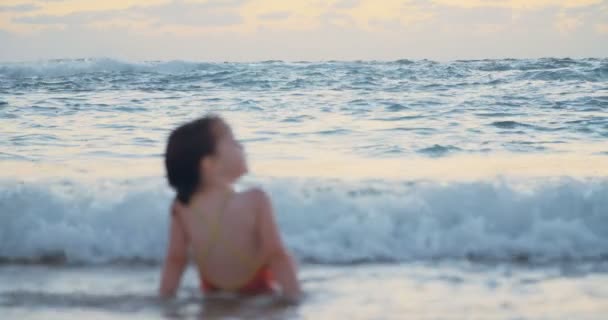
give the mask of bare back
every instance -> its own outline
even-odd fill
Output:
[[[250,190],[239,193],[234,193],[229,198],[219,197],[200,197],[193,200],[188,207],[180,206],[176,213],[181,221],[186,237],[189,241],[190,254],[196,263],[201,278],[209,279],[218,286],[227,287],[239,279],[246,280],[255,270],[257,262],[261,260],[259,237],[255,199]]]

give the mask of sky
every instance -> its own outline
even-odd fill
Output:
[[[144,60],[241,61],[276,60],[292,61],[429,59],[442,61],[461,59],[562,57],[608,57],[608,0],[0,0],[0,61],[24,61],[45,59],[105,57],[137,61]]]

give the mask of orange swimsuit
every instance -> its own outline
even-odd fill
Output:
[[[235,292],[246,295],[254,295],[261,294],[270,293],[274,291],[273,282],[274,284],[274,278],[271,273],[269,267],[264,266],[259,269],[251,279],[244,285]],[[221,289],[214,285],[208,280],[203,277],[201,279],[201,289],[204,293],[209,292],[219,291]]]

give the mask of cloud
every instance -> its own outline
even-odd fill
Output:
[[[484,24],[508,24],[511,22],[512,14],[512,10],[507,8],[493,7],[482,7],[470,8],[450,7],[440,6],[434,10],[434,20],[439,21],[443,24],[450,25],[461,25]]]
[[[432,5],[430,2],[394,0],[385,0],[381,2],[370,0],[365,0],[360,2],[357,6],[347,9],[342,9],[338,12],[348,15],[355,21],[359,28],[364,29],[380,29],[395,28],[400,29],[414,25],[430,18]]]
[[[258,15],[257,17],[260,19],[265,20],[280,20],[288,18],[292,13],[288,11],[279,11],[275,12],[272,12]]]
[[[230,8],[239,7],[253,0],[205,0],[201,1],[189,0],[174,0],[173,3],[187,3],[196,4],[204,7],[211,8]]]
[[[172,0],[106,0],[102,1],[86,0],[65,0],[61,1],[53,0],[30,0],[28,1],[33,2],[41,8],[35,13],[39,14],[61,16],[80,12],[103,11],[122,10],[137,6],[150,6],[168,3]],[[18,1],[16,0],[0,0],[3,1]]]
[[[135,21],[148,21],[157,26],[197,26],[201,27],[234,25],[242,22],[242,18],[235,9],[247,1],[241,0],[224,1],[214,0],[215,1],[197,2],[175,1],[166,4],[147,6],[133,6],[128,9],[92,11],[81,11],[63,15],[51,15],[45,14],[17,17],[12,19],[14,23],[45,25],[89,25],[102,23],[107,20],[120,19],[131,19]]]
[[[601,33],[599,34],[604,34],[608,35],[608,23],[599,23],[601,24],[596,24],[595,27],[596,32]]]
[[[519,9],[536,9],[553,6],[558,7],[583,7],[601,3],[604,0],[430,0],[438,4],[452,6],[471,8],[478,7],[499,7]]]
[[[576,16],[568,15],[564,12],[560,12],[557,17],[554,25],[558,31],[562,34],[569,34],[571,33],[582,25],[582,19],[580,16]]]
[[[349,28],[356,29],[356,21],[350,16],[345,14],[333,13],[326,13],[319,17],[321,21],[324,25],[336,27]]]
[[[358,6],[361,4],[362,0],[340,0],[334,4],[333,7],[339,9],[350,9]]]
[[[551,9],[539,15],[529,12],[524,14],[521,19],[528,24],[514,29],[509,28],[499,35],[471,36],[470,30],[443,31],[434,24],[424,24],[421,30],[402,29],[379,32],[348,27],[321,25],[321,29],[303,30],[271,29],[267,32],[245,33],[226,31],[191,35],[156,32],[149,34],[138,34],[126,33],[123,28],[111,28],[104,30],[90,30],[86,28],[72,28],[49,30],[24,37],[10,34],[8,39],[0,34],[0,43],[5,44],[0,51],[0,60],[11,61],[55,58],[108,57],[132,60],[169,60],[174,59],[206,61],[314,60],[353,60],[364,59],[395,60],[401,58],[443,60],[497,58],[531,58],[551,56],[590,57],[605,57],[608,49],[605,35],[589,32],[583,27],[575,31],[576,36],[564,37],[557,33],[551,23],[558,11]]]
[[[128,10],[135,14],[143,14],[148,18],[155,21],[157,25],[208,26],[227,26],[241,23],[243,20],[239,13],[234,9],[246,2],[242,0],[229,0],[223,1],[215,0],[202,3],[196,2],[188,2],[176,1],[163,5],[147,7],[135,7]]]
[[[586,0],[370,0],[106,0],[102,1],[84,0],[1,0],[0,8],[22,6],[28,4],[41,6],[33,11],[0,11],[0,31],[8,30],[0,41],[0,57],[6,60],[44,57],[121,56],[133,58],[238,60],[273,59],[393,59],[404,57],[437,59],[559,56],[605,56],[608,52],[608,26],[606,22],[608,1]]]
[[[4,5],[0,6],[0,12],[16,12],[20,13],[34,11],[39,9],[40,7],[37,5],[30,3],[26,4],[10,5]]]
[[[53,24],[61,24],[78,25],[109,18],[113,16],[118,12],[115,11],[91,11],[87,12],[79,12],[61,16],[49,15],[44,14],[40,15],[28,16],[13,18],[12,21],[16,23],[27,24],[40,24],[44,25]]]

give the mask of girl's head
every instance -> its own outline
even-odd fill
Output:
[[[209,115],[187,123],[180,126],[171,133],[169,137],[165,155],[165,165],[169,184],[177,191],[177,197],[180,202],[187,204],[194,193],[199,190],[217,184],[228,184],[234,182],[248,171],[244,154],[241,144],[235,140],[230,127],[220,116]]]

